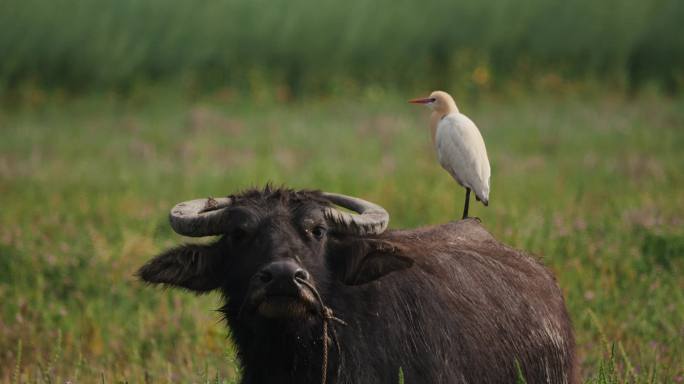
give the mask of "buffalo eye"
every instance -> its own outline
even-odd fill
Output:
[[[238,243],[244,241],[247,237],[248,234],[246,230],[238,227],[239,228],[234,228],[231,232],[231,238],[234,242]]]
[[[311,233],[313,237],[319,240],[323,238],[325,235],[327,231],[327,230],[325,227],[321,226],[317,226],[311,229]]]

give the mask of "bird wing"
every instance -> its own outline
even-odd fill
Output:
[[[459,184],[471,189],[479,199],[487,203],[489,194],[489,184],[491,171],[485,145],[482,136],[474,123],[465,115],[458,113],[452,113],[441,119],[437,126],[435,141],[439,161],[443,168],[449,172]]]

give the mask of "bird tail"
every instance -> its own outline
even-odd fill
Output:
[[[476,199],[477,201],[481,201],[485,206],[488,206],[489,202],[488,195],[488,191],[484,191],[484,192],[481,197],[480,195],[476,193]]]
[[[490,205],[489,204],[489,190],[490,192],[489,183],[489,177],[486,181],[486,182],[482,191],[482,196],[477,198],[486,206]]]

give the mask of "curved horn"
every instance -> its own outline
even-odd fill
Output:
[[[359,214],[355,214],[341,211],[331,207],[326,210],[326,216],[333,230],[342,233],[361,235],[377,235],[382,233],[387,228],[389,221],[389,215],[385,209],[378,205],[358,198],[334,193],[323,192],[324,197],[334,204],[349,209]]]
[[[170,225],[176,233],[186,236],[197,237],[216,235],[222,233],[222,223],[225,218],[223,214],[225,210],[231,203],[231,199],[226,197],[220,198],[196,199],[180,203],[173,207],[169,214]]]

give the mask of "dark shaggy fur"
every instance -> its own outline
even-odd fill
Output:
[[[528,383],[576,383],[575,346],[570,322],[561,293],[551,273],[532,257],[498,242],[474,219],[411,230],[389,231],[380,236],[364,238],[327,233],[319,239],[309,226],[326,226],[321,208],[329,203],[317,192],[266,188],[236,195],[229,213],[230,230],[213,245],[186,245],[163,253],[141,268],[139,274],[144,281],[182,287],[198,292],[220,289],[225,298],[224,313],[243,368],[242,383],[320,383],[322,360],[322,321],[313,310],[304,317],[266,318],[250,305],[257,272],[275,260],[294,260],[309,273],[323,300],[347,326],[331,323],[337,334],[341,352],[330,342],[328,383],[397,383],[400,367],[407,383],[515,383],[518,365]]]

